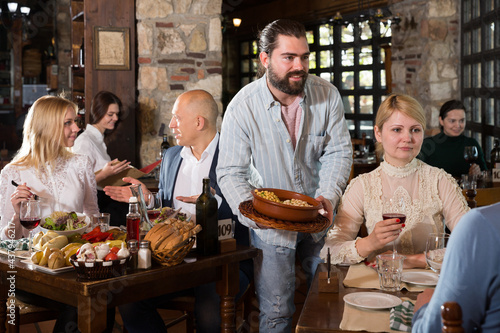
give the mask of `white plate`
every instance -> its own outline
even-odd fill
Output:
[[[404,282],[418,285],[427,286],[436,286],[439,278],[438,275],[432,272],[403,272],[401,281],[402,280]]]
[[[87,216],[83,214],[77,213],[78,218],[81,222],[82,219],[87,224],[85,226],[74,230],[66,230],[62,231],[56,230],[52,230],[56,233],[60,235],[70,236],[76,233],[82,234],[86,231],[90,224],[90,218]],[[48,217],[47,215],[46,217],[42,218],[42,222],[40,223],[40,227],[43,232],[46,233],[51,229],[47,229],[42,226],[45,222],[45,218]]]
[[[72,266],[66,266],[56,269],[51,269],[45,266],[41,266],[36,264],[33,264],[30,259],[26,259],[28,260],[22,260],[21,262],[26,264],[31,265],[37,270],[50,274],[57,274],[68,271],[73,270],[74,270],[74,267]]]
[[[403,302],[401,299],[393,295],[383,293],[375,292],[357,292],[355,293],[351,293],[344,296],[344,301],[349,304],[357,307],[369,309],[385,309],[394,307],[399,305]]]

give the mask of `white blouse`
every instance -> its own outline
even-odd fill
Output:
[[[11,182],[13,180],[19,184],[26,183],[33,193],[40,197],[41,203],[42,218],[48,216],[54,211],[64,211],[68,212],[73,211],[86,214],[90,218],[99,211],[97,203],[97,194],[95,177],[88,157],[76,154],[67,160],[60,158],[56,161],[55,171],[51,172],[45,171],[39,174],[32,168],[27,169],[9,164],[5,166],[0,175],[0,238],[5,239],[4,229],[10,221],[14,213],[10,198],[15,189]],[[16,239],[28,236],[28,231],[19,225],[16,225]],[[33,231],[38,232],[39,226]]]
[[[332,255],[332,264],[344,263],[351,264],[363,261],[364,257],[359,256],[355,246],[356,238],[362,224],[366,225],[368,233],[372,232],[376,223],[382,220],[382,213],[384,202],[391,198],[403,198],[405,205],[406,220],[405,225],[396,242],[398,252],[405,254],[415,254],[422,253],[425,249],[426,240],[429,233],[444,231],[444,223],[451,231],[459,220],[469,209],[466,201],[458,185],[451,175],[442,170],[428,165],[417,159],[415,159],[407,165],[399,168],[384,162],[372,172],[360,175],[351,181],[342,198],[334,222],[334,226],[328,233],[324,247],[321,252],[321,257],[325,259],[328,247]],[[392,249],[392,241],[372,256]]]
[[[73,152],[80,154],[87,155],[90,159],[92,166],[92,170],[95,172],[103,168],[106,164],[112,160],[107,152],[107,148],[104,142],[104,136],[97,128],[90,124],[87,124],[85,131],[79,135],[75,141],[73,148]]]

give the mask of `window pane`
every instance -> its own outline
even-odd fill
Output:
[[[477,123],[481,123],[481,99],[479,98],[475,98],[477,99],[473,99],[472,116],[472,121]]]
[[[332,73],[326,72],[322,72],[321,74],[320,72],[320,77],[329,82],[333,82],[333,77]]]
[[[485,4],[485,9],[486,11],[485,15],[488,12],[493,11],[495,8],[495,0],[484,0]]]
[[[475,53],[481,52],[481,30],[479,29],[475,29],[472,33],[472,52]]]
[[[354,96],[344,96],[343,95],[342,100],[344,106],[344,110],[345,114],[353,114],[354,112]]]
[[[463,6],[462,8],[463,12],[463,16],[464,22],[465,23],[469,22],[471,19],[471,2],[470,0],[466,0],[463,2]]]
[[[485,32],[485,50],[489,50],[494,48],[495,42],[495,24],[496,23],[492,22],[486,27]]]
[[[333,52],[328,50],[329,51],[320,51],[320,68],[328,68],[333,66]]]
[[[490,98],[486,99],[486,120],[485,120],[487,125],[494,125],[494,100],[493,98]]]
[[[486,147],[482,147],[485,155],[485,158],[487,162],[491,162],[491,156],[489,153],[493,148],[494,141],[494,137],[490,136],[486,136],[485,140],[486,142]]]
[[[306,37],[308,44],[314,44],[314,35],[312,30],[308,31],[306,31]]]
[[[472,18],[476,18],[480,16],[480,0],[472,0]]]
[[[359,80],[360,84],[360,88],[365,88],[369,89],[373,88],[373,74],[371,70],[366,70],[364,71],[360,71],[360,75]]]
[[[354,64],[354,49],[352,48],[350,48],[346,50],[342,50],[342,66],[346,66],[346,67],[355,65]]]
[[[391,21],[392,20],[387,20],[389,21],[385,24],[381,22],[380,25],[381,36],[384,37],[390,37],[392,36]]]
[[[248,60],[242,60],[241,63],[241,71],[245,73],[248,73],[250,70],[250,61]]]
[[[386,76],[386,72],[385,70],[381,70],[380,74],[381,82],[381,88],[385,89],[386,88],[387,88]]]
[[[472,110],[473,106],[472,103],[472,99],[471,97],[467,97],[463,99],[465,100],[463,101],[466,108],[466,110]],[[466,122],[470,122],[471,120],[471,113],[473,112],[466,112]]]
[[[355,124],[354,120],[348,119],[347,121],[346,119],[347,126],[350,132],[354,131],[355,129]]]
[[[324,24],[326,25],[321,25],[319,28],[319,40],[320,38],[319,44],[322,45],[329,45],[333,44],[333,26],[328,25],[330,24]]]
[[[352,72],[343,72],[342,75],[342,89],[350,90],[354,89],[354,72],[350,71]]]
[[[481,63],[477,63],[472,65],[472,88],[480,88],[481,86]]]
[[[466,32],[464,35],[464,39],[463,52],[466,56],[471,54],[471,32]]]
[[[482,142],[482,134],[478,132],[474,132],[473,136],[478,142]]]
[[[463,82],[464,88],[470,88],[471,86],[471,67],[470,65],[466,65],[464,68],[463,77]]]
[[[362,40],[367,40],[372,38],[372,33],[371,28],[368,22],[369,21],[364,21],[360,23],[360,28],[361,34],[360,36]]]
[[[360,130],[361,134],[366,133],[366,137],[369,138],[373,138],[373,121],[367,120],[364,120],[360,121]]]
[[[249,43],[247,42],[242,42],[240,48],[241,55],[248,55],[249,53]]]
[[[494,62],[493,60],[485,63],[485,75],[486,75],[484,84],[486,88],[487,87],[492,88],[494,87],[494,79],[495,75],[494,71]],[[498,72],[496,75],[499,75]]]
[[[361,48],[361,52],[359,55],[359,61],[361,65],[368,65],[373,64],[372,50],[372,46],[371,45],[369,46],[364,46]]]
[[[341,41],[344,43],[349,43],[354,41],[354,35],[353,28],[353,24],[349,24],[346,28],[346,26],[342,26]]]
[[[309,69],[316,69],[316,52],[311,52],[309,58]]]
[[[249,78],[247,77],[242,77],[241,81],[241,85],[244,86],[250,82]]]
[[[373,114],[373,96],[369,95],[363,95],[361,96],[360,97],[360,113],[365,114]]]
[[[253,55],[257,55],[258,53],[258,45],[257,41],[253,41],[252,44],[252,53]]]

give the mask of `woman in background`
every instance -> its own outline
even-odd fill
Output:
[[[424,252],[428,233],[444,232],[444,223],[451,230],[469,209],[465,200],[455,180],[443,170],[430,166],[415,158],[421,149],[426,122],[423,110],[419,103],[410,96],[394,94],[388,97],[381,105],[377,113],[374,130],[377,141],[377,152],[383,155],[384,161],[374,171],[360,175],[351,181],[341,200],[334,226],[329,232],[321,253],[322,258],[326,257],[327,249],[331,248],[333,255],[332,263],[354,264],[365,260],[372,261],[375,255],[392,250],[392,243],[396,240],[397,252],[405,255],[405,267],[426,267]],[[406,220],[403,225],[397,218],[382,220],[383,206],[391,199],[403,200]],[[357,236],[363,223],[369,234],[365,237]]]
[[[79,129],[75,122],[77,106],[69,100],[60,97],[50,96],[44,96],[35,101],[28,113],[25,121],[22,146],[9,164],[5,166],[1,173],[0,180],[0,237],[4,239],[15,231],[16,238],[21,238],[29,233],[20,225],[19,216],[20,203],[31,198],[35,194],[41,198],[41,210],[42,216],[48,216],[54,211],[74,211],[78,213],[84,213],[90,217],[99,212],[96,199],[96,183],[89,159],[85,156],[73,154],[70,149],[74,144]],[[19,186],[15,187],[12,182],[16,182]]]
[[[482,170],[487,170],[483,152],[478,142],[473,138],[468,137],[463,134],[466,123],[466,113],[464,104],[457,100],[450,100],[442,105],[440,111],[439,120],[441,127],[441,132],[435,136],[427,138],[424,140],[420,154],[418,158],[430,165],[443,169],[457,179],[461,178],[461,174],[479,175]],[[477,147],[478,153],[477,163],[469,164],[464,157],[464,150],[466,146],[473,146]]]
[[[97,183],[123,171],[130,167],[130,163],[125,160],[120,162],[118,159],[111,160],[104,140],[106,135],[111,134],[116,128],[119,123],[122,104],[119,98],[111,92],[105,91],[101,91],[94,96],[90,112],[90,121],[86,126],[85,131],[79,135],[75,142],[73,152],[86,155],[90,158],[93,172],[99,171],[95,176]],[[98,204],[101,212],[110,213],[110,224],[117,226],[125,223],[125,218],[128,211],[128,204],[117,202],[107,197],[99,185],[98,188]]]

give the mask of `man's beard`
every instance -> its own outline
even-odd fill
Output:
[[[286,94],[296,96],[303,92],[304,90],[305,83],[307,79],[308,73],[304,71],[295,71],[287,73],[284,78],[279,77],[279,74],[275,73],[271,64],[269,62],[268,71],[268,79],[272,86]],[[290,82],[289,78],[295,75],[302,75],[302,80],[298,82],[294,81]]]

